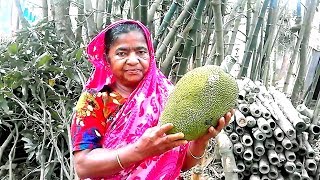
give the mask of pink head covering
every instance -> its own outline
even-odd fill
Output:
[[[133,20],[122,20],[110,25],[96,36],[88,46],[87,51],[90,62],[94,65],[95,70],[89,79],[85,88],[100,91],[104,85],[110,85],[115,80],[109,64],[106,60],[105,49],[105,32],[123,23],[128,23],[137,24],[142,30],[146,39],[150,58],[150,62],[148,71],[143,79],[127,99],[127,101],[119,111],[113,121],[113,124],[107,129],[102,141],[104,148],[111,149],[117,149],[137,141],[147,129],[157,125],[159,118],[169,94],[174,87],[160,71],[156,66],[156,62],[154,56],[154,51],[150,33],[146,27],[141,23]],[[182,146],[173,149],[159,156],[149,158],[139,164],[135,164],[115,175],[107,178],[108,179],[132,179],[136,178],[145,179],[174,179],[179,176],[186,152],[186,146]]]
[[[109,30],[121,24],[126,23],[137,24],[141,28],[144,33],[146,39],[149,52],[150,60],[149,71],[156,71],[156,64],[154,54],[154,50],[149,30],[141,23],[137,21],[131,20],[120,20],[110,25],[99,33],[89,44],[87,48],[87,52],[90,62],[94,65],[95,69],[93,73],[89,79],[86,85],[86,89],[93,89],[98,91],[102,89],[104,85],[108,85],[115,81],[113,74],[110,68],[110,64],[106,61],[105,42],[105,33]],[[153,73],[155,72],[150,72],[149,75]]]

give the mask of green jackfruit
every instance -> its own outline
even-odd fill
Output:
[[[186,140],[193,140],[207,133],[209,126],[216,126],[219,118],[223,116],[235,106],[238,95],[238,87],[234,78],[229,74],[225,72],[218,66],[213,65],[209,65],[193,69],[185,74],[177,83],[174,90],[170,95],[163,111],[160,117],[160,124],[172,123],[174,125],[173,129],[169,131],[169,134],[181,132],[184,133]]]

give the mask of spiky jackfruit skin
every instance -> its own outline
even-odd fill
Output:
[[[160,124],[172,123],[175,127],[167,133],[169,134],[183,132],[186,140],[193,140],[207,133],[210,126],[216,126],[219,118],[223,116],[235,106],[238,95],[238,87],[234,78],[225,72],[218,66],[213,65],[209,65],[193,69],[185,74],[177,83],[174,90],[170,95],[166,104],[165,108],[160,117]]]

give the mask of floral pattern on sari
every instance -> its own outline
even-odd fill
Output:
[[[81,95],[76,106],[74,119],[71,128],[73,148],[73,151],[102,147],[101,140],[104,134],[106,129],[111,123],[116,113],[125,102],[127,100],[119,94],[115,92],[107,93],[109,92],[99,92],[97,93],[86,91],[81,94]]]

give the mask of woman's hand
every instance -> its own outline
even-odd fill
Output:
[[[230,112],[228,112],[222,117],[218,120],[218,123],[216,127],[211,126],[208,130],[208,133],[202,136],[195,140],[195,141],[200,142],[208,143],[209,139],[216,137],[225,126],[228,125],[235,111],[233,108]]]
[[[183,165],[182,170],[187,170],[195,166],[204,155],[207,144],[210,139],[216,137],[224,127],[228,124],[231,119],[232,115],[234,114],[234,110],[231,110],[231,111],[227,113],[222,117],[218,120],[218,123],[216,127],[212,127],[212,126],[208,128],[208,133],[202,136],[195,140],[191,141],[190,145],[189,146],[188,152],[186,155],[186,157]]]
[[[187,144],[188,142],[187,140],[183,140],[184,136],[184,134],[183,133],[179,133],[166,135],[166,132],[173,128],[173,124],[169,123],[168,123],[161,126],[154,127],[147,129],[140,139],[135,143],[135,151],[139,153],[141,158],[143,159],[148,157],[153,156],[159,155],[175,147]]]

